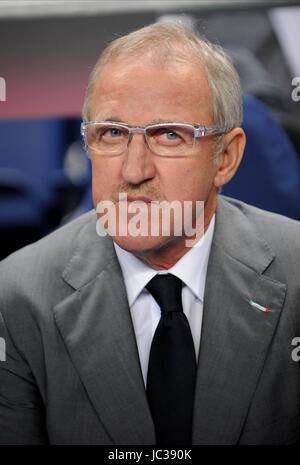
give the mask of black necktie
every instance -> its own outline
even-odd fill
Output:
[[[161,312],[161,318],[153,338],[150,353],[147,380],[147,394],[150,408],[156,431],[157,445],[191,445],[193,412],[193,404],[196,373],[196,361],[194,345],[188,321],[183,311],[181,298],[182,280],[170,274],[164,275],[157,275],[150,281],[146,287],[160,306]]]

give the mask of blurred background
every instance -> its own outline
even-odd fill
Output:
[[[300,220],[300,1],[189,0],[109,1],[17,1],[0,1],[0,259],[15,250],[44,236],[56,228],[92,208],[90,185],[90,164],[84,152],[80,136],[81,109],[88,77],[101,50],[114,38],[156,21],[178,21],[225,47],[240,74],[244,95],[244,113],[243,126],[249,139],[243,162],[237,175],[223,190],[223,194],[235,197],[262,208]]]

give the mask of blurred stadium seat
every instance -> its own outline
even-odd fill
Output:
[[[41,119],[43,120],[6,121],[0,122],[0,227],[1,237],[0,258],[4,257],[14,250],[45,235],[59,224],[63,216],[73,209],[80,200],[81,191],[86,180],[86,174],[74,183],[64,165],[66,151],[71,141],[79,136],[78,120],[58,119]]]
[[[241,200],[266,210],[282,214],[300,220],[300,159],[294,147],[285,132],[276,120],[267,106],[252,96],[245,96],[243,100],[244,114],[243,125],[247,138],[247,142],[243,160],[235,177],[222,189],[222,193]]]

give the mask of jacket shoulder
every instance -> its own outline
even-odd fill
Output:
[[[269,245],[276,255],[282,255],[282,258],[295,255],[299,260],[300,256],[300,222],[282,215],[263,210],[232,198],[221,196],[221,205],[225,207],[228,218],[237,218],[239,222],[248,220],[250,224],[254,227],[257,232]],[[236,227],[236,221],[229,227],[233,228]]]
[[[1,276],[6,273],[12,268],[16,271],[21,269],[25,266],[28,272],[31,267],[35,268],[42,262],[43,267],[53,263],[64,263],[65,261],[73,250],[76,238],[81,230],[86,227],[94,228],[96,233],[96,220],[94,211],[90,211],[69,223],[59,228],[36,242],[26,246],[10,255],[0,263]]]
[[[78,238],[83,238],[87,243],[95,238],[99,240],[96,230],[96,219],[95,210],[85,214],[34,243],[27,246],[15,252],[9,256],[0,263],[0,279],[2,310],[9,301],[11,307],[14,302],[18,307],[23,298],[27,301],[34,301],[38,295],[41,301],[54,302],[58,295],[62,293],[64,289],[61,277],[64,270],[82,242]]]

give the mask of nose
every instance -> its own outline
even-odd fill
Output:
[[[155,167],[154,163],[153,156],[145,141],[143,134],[133,134],[127,148],[122,167],[122,176],[124,181],[132,184],[137,185],[142,183],[151,179],[155,176]]]

